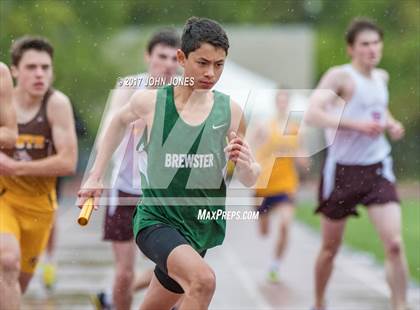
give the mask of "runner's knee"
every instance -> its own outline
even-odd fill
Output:
[[[268,233],[268,225],[269,227],[268,219],[268,215],[266,214],[260,214],[259,225],[259,229],[261,234],[263,235],[267,235]]]
[[[332,259],[337,255],[340,245],[340,243],[338,242],[330,242],[332,243],[323,244],[322,249],[322,253],[324,257],[324,258],[333,260]]]
[[[388,257],[395,258],[393,257],[398,257],[401,255],[402,249],[402,243],[400,238],[398,238],[391,241],[386,244],[386,250],[385,248]]]
[[[194,273],[190,285],[189,292],[191,295],[208,296],[213,294],[215,290],[216,284],[216,277],[214,271],[209,267],[201,268]]]
[[[20,260],[19,253],[12,251],[4,251],[2,247],[0,245],[0,253],[1,251],[0,260],[0,274],[4,274],[3,273],[7,274],[14,273],[18,274],[19,273],[20,265]]]
[[[288,235],[290,231],[290,222],[286,222],[282,223],[280,227],[280,231],[282,235]]]
[[[261,235],[265,236],[268,235],[268,226],[266,225],[260,225],[260,231]]]
[[[134,279],[134,271],[129,268],[117,268],[116,275],[116,281],[121,284],[131,285]]]

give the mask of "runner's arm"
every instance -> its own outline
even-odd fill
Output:
[[[97,155],[92,169],[89,176],[96,180],[101,180],[113,153],[120,143],[124,136],[125,130],[129,124],[139,119],[146,120],[150,113],[152,113],[154,105],[154,96],[155,92],[151,90],[144,90],[138,91],[129,99],[129,102],[113,115],[107,127],[104,132],[104,137],[106,137],[106,143],[100,143],[98,146]]]
[[[387,126],[392,124],[398,122],[394,117],[391,112],[387,108],[386,115],[386,122]]]
[[[228,154],[230,159],[234,162],[238,178],[241,183],[248,187],[254,186],[260,173],[260,166],[256,161],[248,144],[244,139],[246,131],[246,125],[242,109],[237,103],[231,101],[231,125],[227,133],[229,143],[225,150]]]
[[[393,126],[396,125],[401,123],[395,119],[389,109],[387,109],[386,112],[386,126],[388,129]],[[377,70],[380,75],[383,79],[386,84],[388,84],[389,80],[389,76],[388,72],[383,69],[379,69],[379,67]]]
[[[392,140],[399,140],[403,138],[405,134],[405,129],[401,122],[397,121],[393,116],[389,110],[387,110],[386,113],[386,127],[390,136]]]
[[[403,138],[405,134],[405,129],[402,123],[395,119],[389,109],[387,109],[386,114],[386,119],[385,126],[392,140],[399,140]],[[387,85],[389,81],[389,75],[387,71],[383,69],[379,68],[377,69],[376,69]]]
[[[16,175],[51,176],[62,176],[74,174],[77,162],[77,140],[73,113],[71,103],[67,96],[56,90],[49,100],[47,108],[47,115],[52,131],[52,137],[56,152],[55,154],[42,159],[27,161],[17,161],[15,171]]]
[[[112,119],[112,116],[125,105],[129,101],[131,97],[136,91],[136,89],[131,87],[126,87],[120,83],[117,83],[111,93],[111,98],[110,98],[108,110],[107,110],[100,128],[98,133],[96,145],[100,145],[104,138],[104,134],[105,130],[109,125]],[[127,77],[122,80],[128,79]]]
[[[0,62],[0,149],[5,148],[13,148],[16,142],[18,129],[17,128],[16,116],[12,103],[13,82],[8,67],[4,64]]]
[[[327,104],[342,104],[344,108],[344,100],[339,98],[338,94],[340,94],[342,87],[340,83],[347,78],[339,68],[332,68],[325,73],[325,74],[321,79],[317,87],[313,92],[309,100],[309,104],[307,112],[305,114],[304,120],[308,125],[313,126],[327,128],[332,128],[353,129],[353,123],[348,120],[343,120],[338,117],[330,115],[326,110]]]

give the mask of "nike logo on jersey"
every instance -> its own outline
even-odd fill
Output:
[[[212,128],[215,130],[223,127],[227,125],[225,122],[224,124],[218,125],[217,126],[213,124]]]

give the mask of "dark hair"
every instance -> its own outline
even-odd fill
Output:
[[[154,33],[150,39],[147,46],[147,51],[150,55],[151,54],[155,46],[159,44],[175,48],[179,48],[181,44],[180,45],[180,40],[179,36],[174,29],[168,28],[160,30]]]
[[[351,22],[346,31],[345,36],[346,41],[348,45],[353,45],[355,41],[358,34],[363,31],[367,30],[371,30],[377,32],[381,39],[382,41],[383,37],[383,30],[371,20],[364,18],[356,18]]]
[[[30,49],[34,49],[38,51],[43,51],[49,54],[50,57],[53,58],[54,50],[52,46],[49,41],[45,38],[41,37],[36,37],[26,36],[18,39],[13,43],[11,49],[10,54],[11,52],[11,57],[12,65],[17,67],[23,55],[26,51]]]
[[[181,42],[181,49],[188,58],[189,53],[194,51],[200,47],[202,43],[208,43],[216,47],[221,48],[227,53],[229,48],[229,41],[225,31],[223,29],[220,24],[213,20],[206,18],[190,17],[187,21],[184,27]]]

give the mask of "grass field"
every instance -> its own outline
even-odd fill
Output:
[[[405,200],[402,205],[403,217],[403,236],[410,273],[410,277],[420,283],[420,202],[417,200]],[[358,250],[366,251],[372,253],[378,261],[383,262],[384,256],[382,245],[376,232],[369,221],[365,208],[359,207],[360,218],[352,218],[348,221],[345,233],[345,244]],[[297,218],[301,221],[318,230],[319,230],[319,216],[313,215],[313,205],[306,203],[301,203],[297,211]]]

